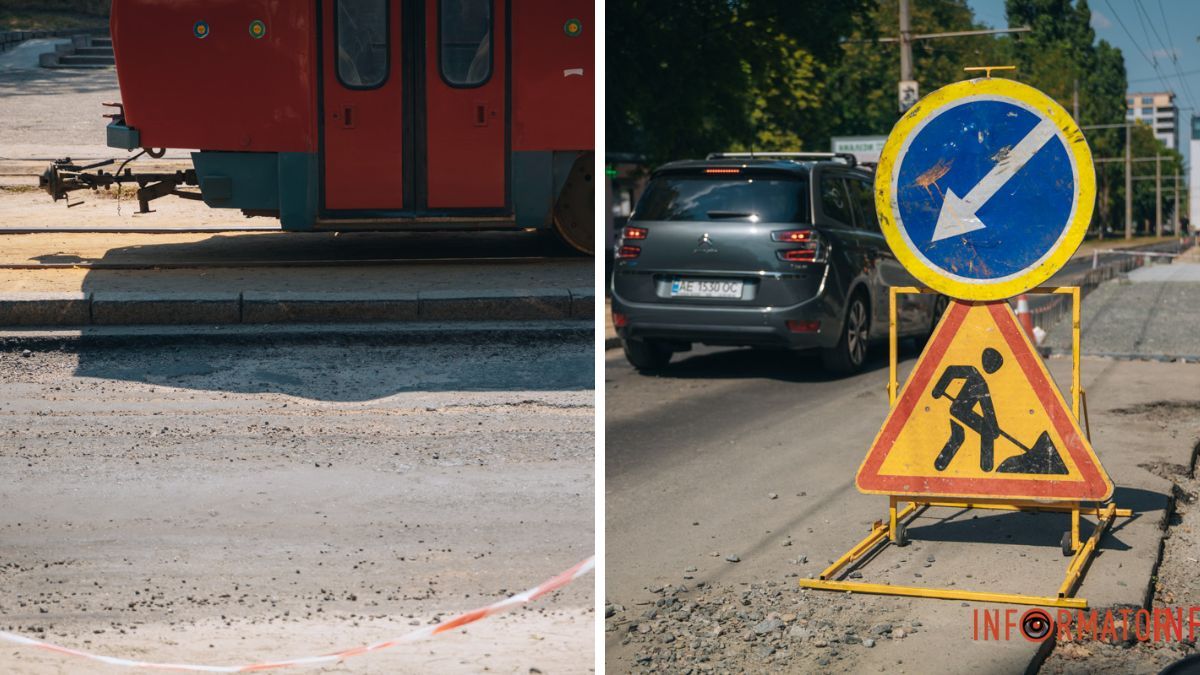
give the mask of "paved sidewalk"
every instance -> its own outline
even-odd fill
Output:
[[[1129,358],[1200,361],[1200,283],[1200,247],[1194,247],[1170,264],[1157,264],[1135,269],[1124,277],[1105,282],[1086,297],[1082,304],[1081,327],[1081,349],[1084,354]],[[1072,343],[1069,321],[1060,321],[1050,331],[1044,344],[1056,352],[1069,352]]]
[[[95,325],[367,322],[376,321],[431,321],[590,320],[593,315],[592,259],[565,255],[529,233],[411,233],[311,234],[274,233],[137,235],[56,234],[8,235],[0,238],[0,267],[0,327],[73,327]]]

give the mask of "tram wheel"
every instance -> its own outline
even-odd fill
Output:
[[[592,153],[584,153],[577,158],[572,166],[554,207],[553,222],[555,232],[562,241],[573,249],[585,255],[595,255],[594,176],[594,162]]]

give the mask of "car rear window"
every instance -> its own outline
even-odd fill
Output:
[[[787,223],[809,223],[810,219],[807,179],[800,177],[749,174],[735,177],[724,175],[661,175],[651,180],[631,217],[632,220],[659,221],[687,220],[692,221],[714,220]]]

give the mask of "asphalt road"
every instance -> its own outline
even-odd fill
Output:
[[[104,654],[161,661],[225,664],[326,653],[390,638],[532,587],[593,553],[593,340],[583,331],[505,336],[503,331],[421,336],[382,326],[363,335],[318,328],[293,340],[271,329],[160,335],[148,330],[64,342],[12,337],[0,342],[0,611],[0,628]],[[525,610],[464,628],[440,639],[354,659],[327,672],[588,672],[594,661],[593,577],[587,577]],[[0,644],[0,671],[7,673],[93,672],[84,662]]]
[[[970,640],[971,611],[987,605],[798,590],[796,578],[815,574],[859,540],[875,520],[886,515],[886,500],[857,493],[853,477],[887,411],[885,350],[877,350],[868,372],[845,379],[830,379],[811,356],[775,352],[701,347],[680,355],[658,376],[642,376],[631,369],[618,349],[606,354],[606,603],[606,659],[615,672],[685,671],[689,666],[723,671],[830,672],[1021,672],[1033,662],[1036,648],[1025,642],[981,643]],[[1196,424],[1185,429],[1125,412],[1147,401],[1196,398],[1200,366],[1088,360],[1084,370],[1094,443],[1118,489],[1117,500],[1144,512],[1107,541],[1079,591],[1097,606],[1142,603],[1155,561],[1170,485],[1150,471],[1155,462],[1189,463]],[[863,580],[1045,595],[1057,588],[1066,565],[1057,543],[1068,522],[1064,516],[931,510],[910,527],[912,547],[886,549],[865,567]],[[1054,358],[1048,363],[1058,382],[1069,381],[1070,360]],[[917,353],[911,344],[903,354],[902,375],[911,367]],[[879,626],[903,628],[899,639]]]

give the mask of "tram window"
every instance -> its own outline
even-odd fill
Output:
[[[442,76],[449,85],[460,87],[472,87],[481,85],[489,79],[492,66],[492,48],[491,43],[492,21],[491,0],[440,0],[440,48]]]
[[[388,41],[387,0],[337,0],[336,28],[337,32],[337,70],[339,79],[346,87],[362,89],[378,87],[386,79],[388,72]]]

